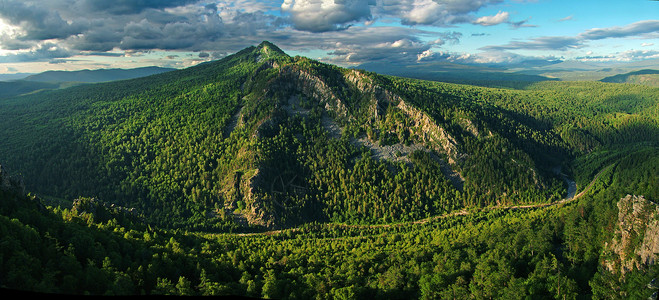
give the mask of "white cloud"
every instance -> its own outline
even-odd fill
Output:
[[[582,40],[575,37],[550,37],[540,37],[532,39],[528,41],[514,41],[504,45],[486,46],[479,49],[483,50],[515,50],[519,49],[534,50],[565,50],[582,47]]]
[[[629,50],[617,54],[616,56],[619,60],[626,61],[631,61],[647,59],[655,59],[659,58],[659,51],[653,50]]]
[[[417,61],[421,61],[427,58],[432,57],[434,53],[433,51],[429,49],[430,50],[426,50],[421,53],[417,55]]]
[[[449,0],[378,0],[377,5],[374,9],[374,14],[380,16],[385,17],[398,18],[403,25],[430,25],[444,27],[462,23],[469,23],[473,22],[475,18],[474,13],[487,6],[503,2],[503,0],[465,0],[461,1]]]
[[[474,23],[479,25],[486,26],[491,26],[500,24],[508,21],[509,17],[509,13],[500,11],[495,15],[493,16],[487,16],[481,17],[475,20]]]
[[[415,24],[431,24],[436,22],[438,17],[444,13],[444,8],[437,3],[431,0],[423,0],[419,1],[414,1],[408,11],[402,13],[402,17],[406,23]]]
[[[594,56],[590,55],[581,57],[577,57],[576,60],[582,61],[599,62],[624,62],[637,61],[649,59],[659,59],[659,51],[651,50],[629,50],[627,51],[620,52],[610,55],[604,55]]]
[[[526,41],[513,41],[503,45],[495,45],[482,47],[481,50],[557,50],[561,51],[583,47],[590,41],[614,38],[641,37],[652,35],[656,35],[659,30],[659,20],[645,20],[619,27],[595,28],[587,30],[575,36],[546,36],[534,38]]]
[[[640,36],[646,34],[656,34],[659,30],[659,20],[643,20],[645,21],[640,21],[621,27],[618,26],[605,28],[594,28],[586,31],[580,34],[579,37],[589,40],[596,40],[608,38],[618,38],[632,36]]]
[[[573,16],[571,15],[569,16],[568,16],[558,20],[558,22],[560,22],[569,21],[573,19]]]

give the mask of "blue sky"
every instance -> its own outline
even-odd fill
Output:
[[[158,66],[182,68],[213,59],[217,59],[267,39],[292,55],[301,55],[344,66],[357,66],[368,63],[411,65],[426,62],[441,62],[506,65],[533,60],[572,60],[605,62],[640,61],[659,58],[659,1],[645,0],[612,1],[518,0],[240,0],[233,1],[163,0],[120,0],[110,1],[88,0],[0,0],[0,73],[34,73],[49,70],[64,70]]]

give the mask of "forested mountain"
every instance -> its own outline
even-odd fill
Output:
[[[653,264],[642,264],[624,275],[599,266],[604,259],[617,259],[608,247],[617,220],[617,202],[629,193],[654,202],[659,196],[659,88],[596,82],[540,82],[504,89],[407,79],[341,68],[301,57],[291,57],[267,41],[215,62],[141,78],[36,93],[0,101],[0,161],[4,168],[0,175],[20,174],[23,181],[3,179],[1,232],[3,239],[1,286],[47,292],[107,294],[192,294],[241,295],[272,298],[435,298],[472,296],[476,298],[558,298],[595,295],[647,295],[636,288],[658,273]]]

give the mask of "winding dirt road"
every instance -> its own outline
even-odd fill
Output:
[[[328,227],[332,226],[346,228],[386,228],[416,224],[424,224],[436,220],[455,216],[468,215],[472,213],[488,210],[493,210],[497,209],[510,210],[524,209],[541,208],[565,204],[580,198],[588,192],[592,186],[600,177],[604,172],[614,166],[616,164],[611,164],[598,172],[587,186],[582,191],[575,195],[577,188],[575,182],[566,178],[568,182],[568,191],[565,198],[556,202],[524,205],[504,206],[495,206],[483,208],[476,211],[469,211],[464,209],[419,220],[390,224],[376,224],[368,225],[350,224],[330,223],[322,224],[323,226]],[[272,235],[280,233],[284,231],[297,231],[301,228],[290,228],[288,229],[274,230],[262,232],[246,233],[239,233],[235,235],[242,236],[265,235]]]

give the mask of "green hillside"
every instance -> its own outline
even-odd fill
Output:
[[[0,101],[0,261],[0,287],[52,293],[234,295],[285,299],[416,298],[564,298],[613,296],[623,298],[648,297],[647,282],[659,274],[653,263],[641,263],[625,275],[615,266],[627,264],[626,254],[654,243],[640,237],[652,237],[653,223],[644,221],[622,248],[616,246],[621,226],[618,206],[633,195],[656,203],[659,195],[659,88],[598,82],[542,82],[525,85],[523,89],[501,89],[409,79],[341,68],[301,57],[291,57],[271,43],[265,42],[216,61],[185,69],[125,81],[85,85],[21,96]]]
[[[624,74],[621,74],[604,78],[599,81],[605,82],[620,83],[624,83],[646,85],[655,87],[659,87],[659,70],[645,69],[647,70],[641,70]]]

